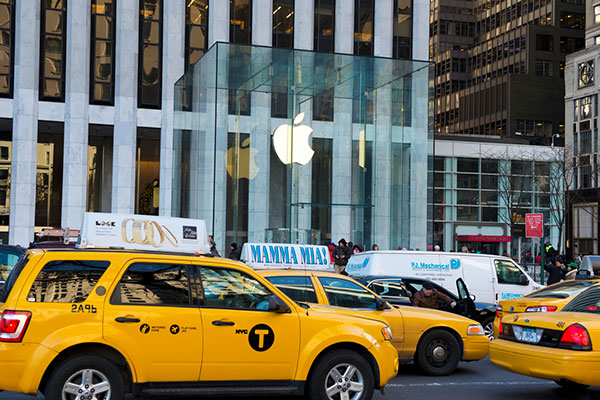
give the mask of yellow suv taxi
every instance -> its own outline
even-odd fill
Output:
[[[398,371],[398,354],[391,342],[391,330],[385,321],[350,313],[341,313],[318,306],[303,308],[262,277],[241,263],[219,258],[161,253],[112,250],[30,250],[14,268],[0,292],[0,389],[32,394],[39,390],[49,399],[122,399],[126,393],[155,395],[250,394],[273,393],[306,394],[313,399],[370,399],[375,388],[381,389]]]

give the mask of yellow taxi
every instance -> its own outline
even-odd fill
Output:
[[[391,306],[371,291],[351,278],[335,273],[320,271],[290,270],[256,270],[299,304],[308,304],[312,307],[317,304],[349,309],[353,311],[361,310],[365,314],[380,317],[388,321],[392,330],[394,345],[398,351],[401,362],[413,361],[426,375],[447,375],[455,370],[460,360],[467,361],[479,360],[487,356],[489,340],[480,324],[468,318],[442,311],[408,306]]]
[[[30,394],[42,391],[48,399],[122,399],[127,392],[157,396],[174,395],[259,394],[263,393],[304,394],[313,399],[371,398],[374,388],[381,389],[398,372],[398,354],[391,342],[391,330],[384,320],[355,313],[338,313],[324,307],[303,308],[244,264],[226,259],[152,252],[112,250],[29,250],[13,269],[0,293],[0,389]]]
[[[586,289],[559,312],[554,313],[521,313],[504,316],[501,321],[498,339],[490,342],[490,359],[493,363],[510,371],[529,376],[556,381],[561,386],[571,388],[581,388],[591,385],[599,385],[598,372],[600,368],[600,285],[595,285]]]
[[[600,280],[573,280],[563,281],[540,289],[516,299],[506,300],[500,301],[496,307],[496,316],[494,320],[494,335],[497,336],[500,321],[504,316],[516,313],[528,312],[554,312],[559,311],[582,291],[591,286],[600,283]]]

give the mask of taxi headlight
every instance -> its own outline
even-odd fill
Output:
[[[388,326],[385,327],[381,329],[383,330],[381,330],[384,340],[392,341],[392,332],[390,327]]]
[[[478,324],[474,325],[470,325],[467,329],[467,335],[484,335],[485,333],[483,329],[482,325]]]

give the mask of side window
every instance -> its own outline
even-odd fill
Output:
[[[324,289],[330,305],[351,308],[360,308],[375,309],[377,308],[374,295],[364,288],[354,282],[344,279],[325,277],[319,277],[319,280]]]
[[[316,292],[311,280],[309,276],[275,276],[271,277],[267,277],[268,280],[293,300],[296,301],[312,303],[318,303]]]
[[[127,268],[115,290],[111,299],[111,304],[149,305],[160,306],[185,306],[192,305],[190,290],[190,281],[188,268],[186,265],[155,263],[134,263]]]
[[[28,297],[28,302],[77,303],[84,302],[93,289],[96,284],[110,264],[110,261],[93,261],[66,260],[62,261],[53,261],[46,264],[39,273],[30,290]]]
[[[269,290],[254,278],[246,274],[239,271],[221,268],[204,267],[200,267],[203,290],[203,303],[205,307],[251,310],[268,310],[268,302],[269,298],[272,294]]]
[[[497,276],[498,283],[509,284],[521,284],[521,277],[522,273],[520,269],[515,265],[509,261],[499,260],[495,260],[495,265]]]
[[[564,307],[562,311],[596,313],[600,313],[600,287],[593,287],[586,290],[576,297]]]
[[[381,296],[390,297],[410,297],[404,285],[401,281],[395,280],[377,280],[372,282],[369,286],[370,289],[376,293]]]

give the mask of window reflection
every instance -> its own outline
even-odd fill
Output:
[[[160,186],[159,187],[160,167],[160,129],[146,128],[138,128],[137,137],[136,162],[136,214],[158,215]]]
[[[394,14],[393,37],[393,58],[402,59],[411,59],[412,15],[412,0],[394,0]]]
[[[240,44],[252,44],[252,39],[251,24],[252,4],[252,0],[230,0],[230,42]]]
[[[185,64],[186,70],[195,63],[203,56],[207,49],[208,37],[208,0],[195,0],[187,2],[186,13],[186,33]]]
[[[0,2],[0,97],[12,97],[13,75],[13,69],[14,61],[13,57],[14,47],[14,0],[4,0]]]
[[[140,49],[139,58],[138,106],[145,108],[161,108],[161,84],[162,50],[162,0],[141,0],[140,9],[140,30],[139,43]]]
[[[282,48],[294,48],[294,0],[273,0],[273,34],[272,43],[273,47]]]
[[[63,164],[63,149],[64,127],[63,123],[44,122],[40,121],[38,128],[37,163],[36,176],[35,225],[39,227],[61,227],[62,194]]]
[[[354,37],[354,54],[361,55],[373,55],[374,18],[374,0],[355,0],[355,14]]]
[[[335,0],[315,0],[314,13],[314,51],[333,53],[334,51],[335,14]]]
[[[92,68],[90,87],[90,104],[101,104],[114,105],[114,70],[115,48],[115,39],[116,35],[115,28],[116,0],[93,0],[92,9],[91,70]]]
[[[66,48],[66,1],[58,0],[53,1],[45,1],[42,3],[41,16],[41,29],[40,70],[40,100],[64,101],[65,77],[64,63]]]

